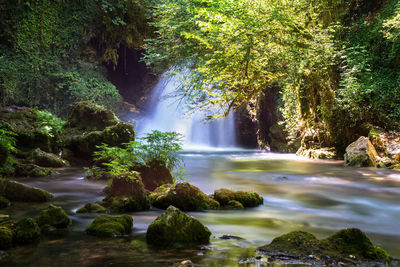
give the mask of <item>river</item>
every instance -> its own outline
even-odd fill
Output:
[[[252,190],[262,195],[264,199],[264,205],[246,210],[189,212],[212,230],[211,244],[199,248],[166,250],[147,247],[144,237],[147,227],[162,211],[153,208],[149,211],[130,213],[134,220],[134,229],[130,236],[118,238],[104,239],[88,236],[83,232],[96,215],[92,214],[74,214],[78,208],[89,202],[94,202],[103,198],[102,190],[107,182],[86,181],[84,170],[80,168],[67,168],[58,170],[60,174],[43,178],[24,178],[19,181],[48,190],[56,196],[51,203],[63,207],[74,221],[67,231],[58,231],[44,238],[36,245],[18,247],[7,251],[9,255],[6,264],[11,266],[168,266],[186,259],[207,266],[281,266],[279,265],[239,264],[240,260],[254,256],[255,248],[270,242],[273,238],[293,230],[301,230],[310,231],[320,238],[324,238],[341,228],[356,227],[367,233],[374,243],[385,249],[394,257],[400,257],[400,233],[398,229],[400,221],[400,172],[371,168],[356,168],[344,167],[342,161],[309,160],[290,154],[279,154],[248,150],[215,150],[208,151],[186,151],[182,153],[190,182],[208,194],[220,188]],[[47,207],[49,203],[35,204],[16,203],[7,211],[15,220],[28,216],[37,216],[40,210]],[[238,236],[243,239],[219,239],[224,235]]]

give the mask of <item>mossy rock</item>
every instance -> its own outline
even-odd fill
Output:
[[[56,143],[56,138],[44,132],[39,128],[37,126],[39,119],[34,109],[32,108],[11,106],[12,107],[8,107],[0,108],[0,122],[8,126],[6,129],[15,133],[16,133],[16,147],[22,149],[32,149],[39,148],[45,151],[50,152],[55,149]]]
[[[71,109],[68,115],[67,120],[67,127],[72,128],[78,128],[84,130],[102,130],[109,126],[115,125],[118,121],[113,112],[102,107],[89,101],[82,101],[75,104]]]
[[[0,195],[6,198],[11,201],[35,202],[45,202],[54,196],[46,191],[38,188],[27,185],[15,181],[0,179]]]
[[[0,196],[0,209],[3,209],[9,207],[11,204],[11,202],[6,198],[2,196]]]
[[[108,215],[100,215],[95,218],[91,224],[86,228],[86,233],[90,235],[98,236],[103,237],[113,237],[128,234],[131,232],[133,225],[133,218],[129,215],[114,215],[116,216]]]
[[[373,166],[377,167],[377,159],[378,155],[374,147],[367,137],[361,136],[356,141],[352,143],[346,148],[346,152],[344,156],[344,162],[346,166],[364,167]]]
[[[258,194],[254,192],[244,191],[235,191],[227,189],[220,189],[214,191],[214,195],[213,198],[220,203],[221,206],[227,206],[229,202],[229,201],[234,200],[239,202],[245,207],[255,207],[263,204],[263,198]]]
[[[7,249],[12,247],[13,245],[14,236],[14,232],[10,227],[4,226],[0,226],[0,249]]]
[[[29,163],[27,164],[20,163],[16,163],[14,166],[15,172],[15,176],[20,177],[42,177],[51,175],[55,172],[52,170],[54,169],[41,167],[37,165]]]
[[[45,229],[49,227],[54,227],[58,229],[67,228],[70,223],[71,225],[71,220],[64,210],[60,207],[52,205],[50,205],[47,209],[43,210],[36,219],[37,222],[40,227],[40,228]]]
[[[135,169],[135,170],[139,172],[141,176],[143,184],[147,190],[152,191],[158,187],[163,185],[166,184],[171,184],[173,183],[173,179],[170,170],[166,167],[164,163],[158,161],[154,161],[145,166],[142,166]]]
[[[186,211],[196,211],[208,209],[218,209],[220,204],[212,200],[198,188],[188,183],[179,183],[172,185],[165,185],[158,188],[150,195],[150,197],[153,206],[162,209],[167,209],[171,205],[181,210]]]
[[[91,157],[94,151],[96,151],[98,146],[104,143],[110,146],[120,146],[125,143],[135,140],[135,134],[134,130],[133,125],[128,123],[122,122],[118,122],[116,125],[110,126],[101,131],[80,132],[76,133],[76,132],[71,133],[67,130],[63,138],[67,148],[73,152],[75,156],[80,157]]]
[[[338,262],[351,262],[358,266],[367,263],[371,266],[378,266],[385,265],[390,259],[386,251],[378,247],[374,246],[367,236],[361,230],[354,228],[349,228],[338,231],[326,239],[320,240],[310,233],[302,231],[295,231],[276,238],[269,244],[259,248],[260,252],[272,258],[279,257],[301,259],[307,262],[311,260],[309,255],[314,255],[318,260],[320,265],[324,264],[330,266],[336,266]]]
[[[104,213],[108,210],[102,206],[96,203],[87,203],[82,207],[77,210],[76,213]]]
[[[38,225],[33,219],[29,218],[25,218],[17,222],[15,228],[15,242],[19,245],[21,245],[33,243],[39,240],[40,238],[40,229]]]
[[[244,209],[244,206],[239,201],[233,200],[229,200],[231,201],[228,201],[227,205],[223,207],[224,209],[237,210]]]
[[[177,208],[170,205],[167,210],[158,217],[149,226],[146,235],[146,239],[148,243],[157,246],[188,246],[200,244],[205,244],[209,243],[211,233],[209,229],[196,219],[184,213]]]
[[[336,254],[345,256],[352,255],[359,259],[382,260],[387,261],[389,260],[389,256],[386,251],[378,247],[374,246],[368,237],[361,230],[354,228],[347,228],[339,231],[333,234],[333,235],[322,241],[325,245],[326,249],[330,251],[332,254]]]
[[[56,155],[51,153],[48,153],[43,151],[38,148],[32,151],[28,159],[31,163],[42,167],[52,167],[56,168],[61,167],[66,167],[70,165],[67,161],[60,158]]]
[[[146,191],[142,182],[140,176],[137,172],[126,172],[113,177],[110,185],[104,190],[106,194],[105,203],[110,209],[115,210],[120,212],[131,211],[139,211],[148,210],[150,207],[150,201],[148,196],[148,192]]]

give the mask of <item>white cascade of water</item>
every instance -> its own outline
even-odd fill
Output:
[[[138,121],[137,129],[140,136],[153,130],[168,131],[172,131],[180,133],[184,136],[184,149],[199,148],[224,148],[235,147],[236,143],[236,137],[233,111],[228,117],[205,122],[204,120],[208,114],[202,111],[191,112],[189,115],[185,115],[185,109],[183,104],[177,98],[169,97],[176,90],[179,85],[179,78],[176,76],[169,78],[164,77],[159,80],[153,91],[149,105],[149,109],[147,115]]]

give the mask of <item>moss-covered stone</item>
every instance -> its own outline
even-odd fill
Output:
[[[38,225],[33,219],[29,218],[25,218],[17,222],[15,228],[15,242],[19,245],[21,245],[33,243],[39,240],[40,236],[40,229]]]
[[[67,122],[67,126],[71,128],[78,128],[84,130],[102,130],[108,126],[116,125],[118,121],[113,112],[102,107],[89,101],[82,101],[75,104],[71,109],[68,115]]]
[[[10,228],[6,226],[0,226],[0,249],[7,249],[12,247],[13,245],[14,231]]]
[[[71,222],[71,220],[64,210],[60,207],[52,205],[50,205],[47,209],[43,210],[36,219],[37,222],[40,227],[40,228],[44,229],[50,227],[54,227],[58,229],[65,228],[69,227],[68,226]]]
[[[27,164],[17,162],[14,166],[15,172],[15,176],[20,177],[42,177],[52,175],[54,171],[50,168],[47,168],[41,167],[37,165],[29,163]]]
[[[227,189],[220,189],[214,191],[214,195],[213,198],[220,203],[221,206],[227,206],[229,201],[234,200],[239,202],[245,207],[255,207],[259,205],[263,204],[263,198],[258,194],[254,192],[242,191],[235,191]]]
[[[314,259],[321,265],[336,266],[340,262],[352,262],[357,266],[367,262],[373,266],[378,266],[377,263],[384,265],[390,260],[387,252],[380,248],[373,245],[367,236],[363,232],[358,229],[350,228],[338,231],[326,239],[320,240],[310,233],[301,231],[295,231],[276,238],[269,244],[259,248],[260,252],[271,257],[283,257],[307,260],[310,264],[310,259],[309,255],[314,255]]]
[[[158,188],[152,193],[150,197],[152,202],[152,206],[162,209],[166,209],[171,205],[175,207],[184,211],[195,211],[207,209],[214,209],[218,208],[219,204],[213,201],[197,187],[192,185],[188,183],[179,183],[172,185],[165,185]]]
[[[107,206],[114,210],[122,212],[127,211],[137,211],[148,210],[150,207],[150,202],[147,191],[146,191],[142,182],[140,176],[137,172],[126,172],[113,177],[110,185],[104,190],[106,194],[105,202]]]
[[[9,207],[11,204],[11,202],[6,198],[2,196],[0,196],[0,209],[3,209]]]
[[[105,213],[107,211],[106,208],[105,208],[99,204],[95,203],[87,203],[82,207],[77,210],[76,213]]]
[[[157,246],[182,246],[198,244],[208,244],[211,233],[209,229],[196,219],[187,215],[178,209],[170,205],[167,210],[158,217],[149,226],[146,235],[146,239],[148,243]]]
[[[226,206],[224,206],[224,209],[234,209],[232,210],[240,209],[244,209],[244,206],[238,201],[234,200],[230,200],[230,202],[229,200]]]
[[[6,198],[11,201],[39,202],[44,202],[49,200],[53,195],[46,191],[38,188],[27,185],[14,181],[2,179],[0,181],[0,195]]]
[[[80,132],[73,130],[66,130],[63,139],[65,143],[67,148],[73,152],[75,156],[80,157],[91,157],[94,151],[96,151],[98,146],[104,143],[110,146],[120,146],[125,143],[135,140],[135,133],[132,124],[127,123],[123,122],[118,122],[116,125],[110,126],[101,131]]]
[[[152,162],[146,166],[142,166],[138,168],[134,169],[139,172],[142,178],[142,181],[144,185],[147,190],[152,191],[158,187],[163,185],[166,184],[171,184],[173,183],[173,179],[169,169],[165,166],[165,164],[161,162],[155,161],[156,162]]]
[[[67,161],[60,158],[56,155],[51,153],[48,153],[43,151],[38,148],[38,149],[33,150],[29,156],[29,161],[34,164],[43,167],[56,167],[54,168],[61,167],[65,167],[70,165]]]
[[[131,216],[127,215],[114,215],[116,216],[108,215],[100,215],[95,218],[91,224],[87,227],[86,232],[87,234],[96,236],[105,237],[111,237],[124,235],[130,233],[133,226],[133,220]]]

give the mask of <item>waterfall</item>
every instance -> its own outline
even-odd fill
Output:
[[[234,117],[233,111],[228,117],[209,121],[204,121],[208,113],[201,111],[195,111],[187,114],[183,103],[178,99],[171,96],[179,85],[179,76],[174,76],[170,78],[162,77],[155,86],[149,104],[147,114],[141,119],[138,122],[137,128],[140,136],[153,130],[168,131],[172,131],[180,133],[184,136],[184,149],[199,148],[223,148],[234,147],[236,143]]]

